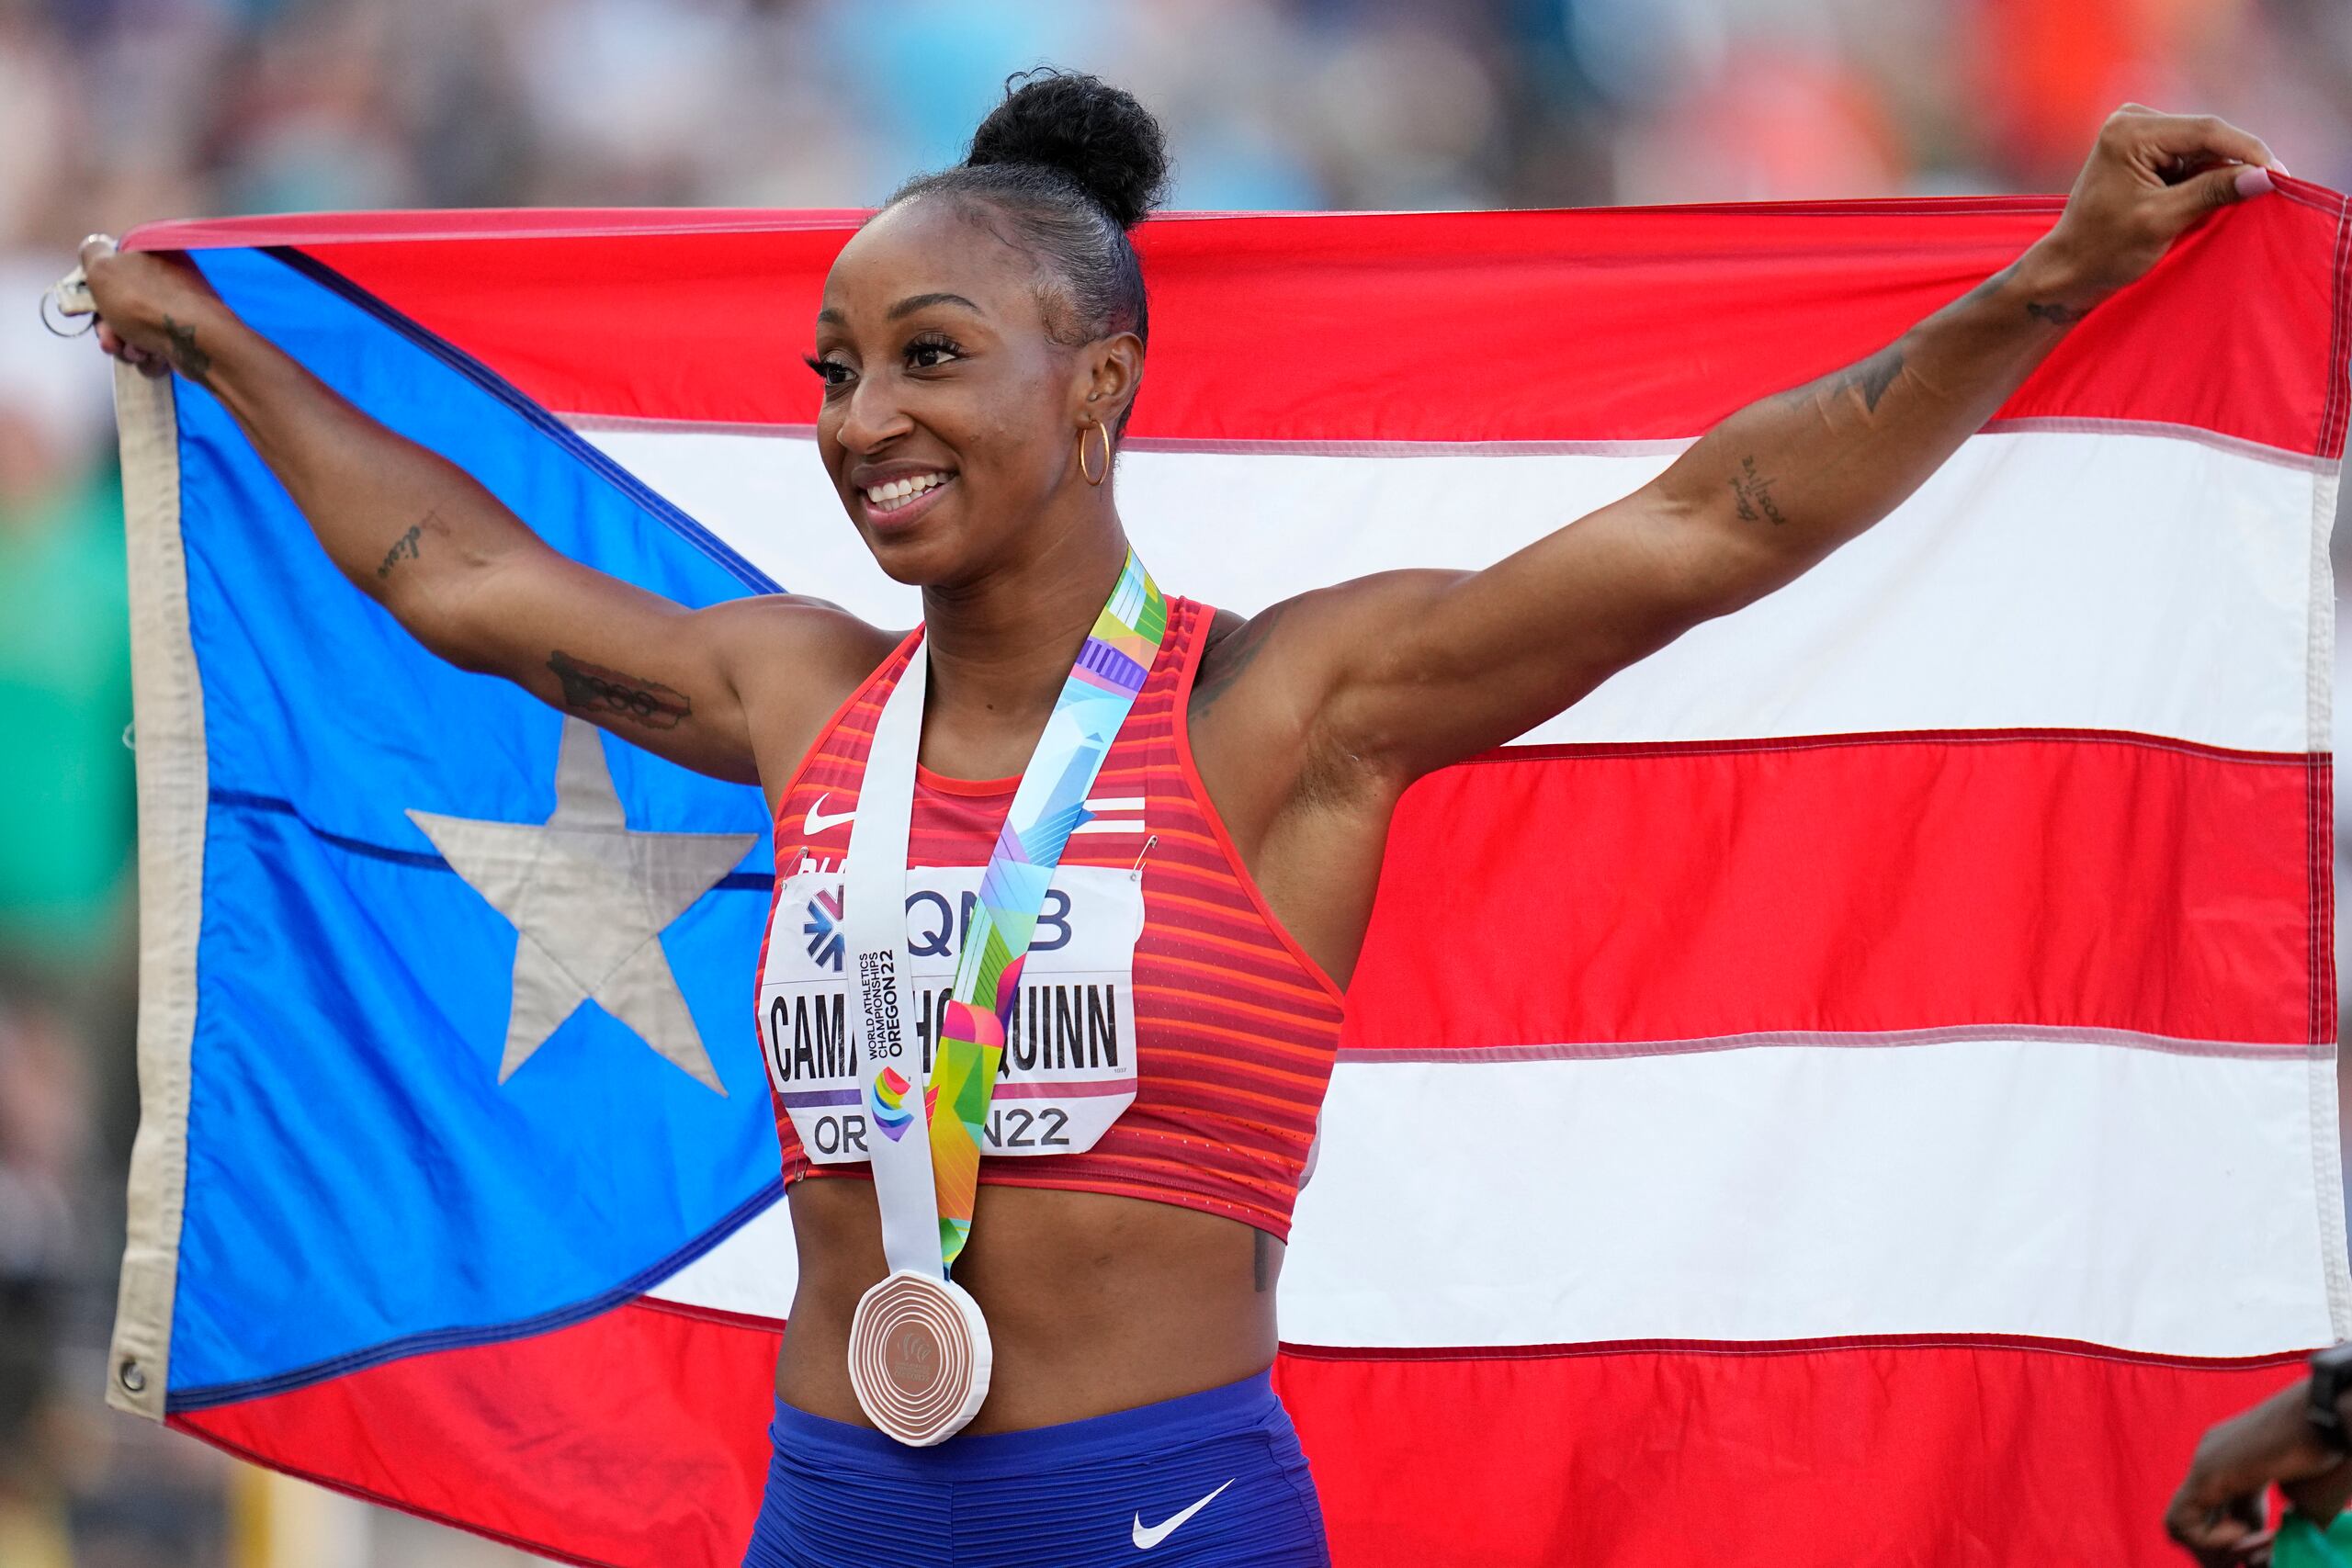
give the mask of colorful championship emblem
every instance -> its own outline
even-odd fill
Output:
[[[871,1083],[871,1110],[876,1124],[886,1136],[894,1141],[900,1137],[912,1119],[912,1112],[904,1108],[904,1100],[911,1086],[908,1080],[895,1069],[886,1066],[879,1070]]]

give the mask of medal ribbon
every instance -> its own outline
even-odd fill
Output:
[[[866,1104],[877,1134],[871,1156],[889,1264],[944,1275],[965,1247],[971,1228],[983,1134],[1023,965],[1041,906],[1071,832],[1089,818],[1083,802],[1157,656],[1167,627],[1167,602],[1132,550],[1068,677],[1022,777],[985,871],[936,1038],[928,1082],[913,1043],[906,984],[904,877],[928,660],[919,649],[884,706],[868,761],[848,856],[845,919],[855,959],[852,1021]],[[927,1201],[936,1218],[936,1252],[915,1213]]]

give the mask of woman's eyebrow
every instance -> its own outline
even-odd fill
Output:
[[[967,298],[950,292],[930,292],[905,297],[888,310],[886,320],[896,321],[929,306],[944,304],[960,307],[982,317],[987,313]],[[847,318],[842,310],[834,307],[825,307],[819,311],[815,319],[819,324],[847,327]]]
[[[906,297],[892,306],[888,312],[888,319],[895,321],[929,306],[944,304],[958,306],[978,315],[986,314],[978,306],[962,296],[949,292],[930,292]]]

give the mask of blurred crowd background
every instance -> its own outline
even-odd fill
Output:
[[[2104,112],[2124,99],[2220,113],[2258,132],[2300,175],[2352,185],[2352,0],[0,0],[0,707],[13,739],[0,751],[0,1567],[366,1568],[514,1561],[514,1554],[254,1474],[98,1404],[135,1097],[132,764],[121,519],[104,369],[89,344],[55,343],[35,323],[35,292],[64,271],[82,235],[164,216],[409,206],[612,205],[852,206],[876,202],[910,172],[950,163],[1009,73],[1044,61],[1091,69],[1132,88],[1164,118],[1177,161],[1176,207],[1208,209],[1548,206],[2065,189]]]

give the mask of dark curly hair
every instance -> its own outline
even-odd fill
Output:
[[[1170,175],[1164,138],[1157,120],[1133,96],[1090,74],[1041,67],[1009,78],[1006,96],[977,129],[964,164],[907,181],[888,205],[937,195],[984,206],[1003,216],[1013,231],[1004,236],[1036,254],[1063,285],[1061,299],[1047,300],[1047,330],[1057,342],[1077,344],[1125,330],[1148,342],[1148,300],[1139,262],[1127,232],[1164,198]]]

